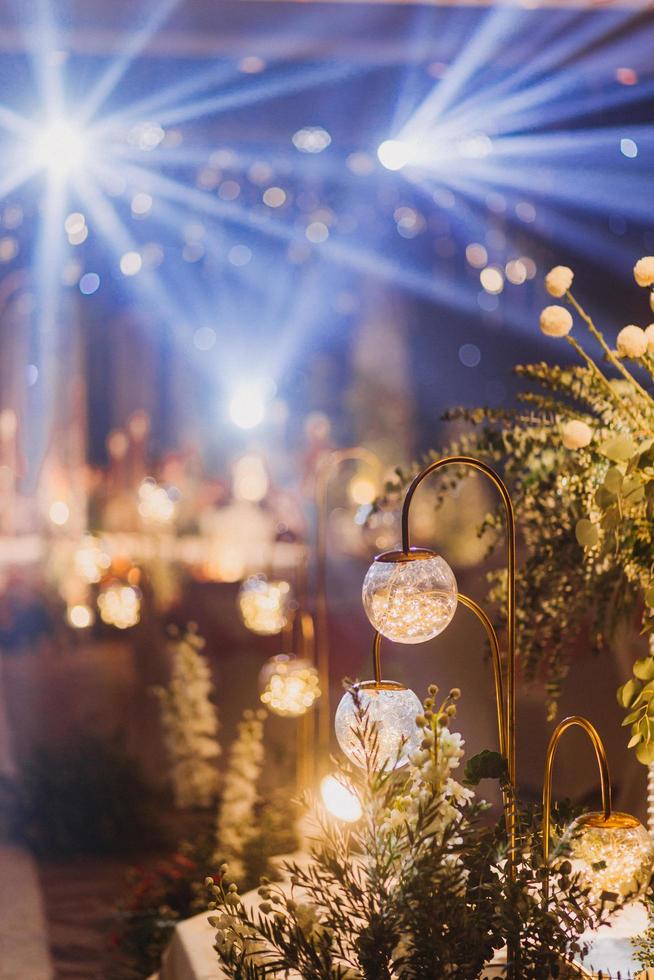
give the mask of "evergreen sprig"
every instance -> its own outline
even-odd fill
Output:
[[[484,969],[510,936],[520,956],[514,967],[522,980],[564,976],[563,961],[587,954],[582,934],[605,919],[603,909],[592,909],[587,890],[572,873],[568,860],[543,869],[538,810],[520,811],[516,876],[509,880],[505,820],[488,827],[482,818],[488,808],[453,779],[462,752],[460,738],[449,731],[457,691],[436,706],[433,685],[417,722],[423,729],[424,740],[405,768],[391,769],[379,757],[379,743],[365,708],[357,704],[355,729],[366,764],[360,771],[340,764],[338,778],[357,796],[363,816],[354,824],[342,824],[314,805],[317,827],[309,863],[287,862],[283,873],[291,887],[262,880],[258,909],[242,899],[226,865],[216,879],[208,879],[218,955],[227,974],[237,980],[249,980],[296,975],[307,980],[424,980],[427,976],[467,980],[484,976]],[[471,766],[479,779],[491,773],[504,781],[506,768],[486,757]],[[548,878],[551,900],[545,907],[542,886]]]
[[[584,349],[565,307],[547,307],[557,312],[558,335],[566,339],[584,363],[572,367],[542,362],[516,366],[515,372],[530,385],[520,395],[517,409],[459,408],[448,411],[444,419],[468,425],[464,434],[444,448],[433,451],[390,485],[386,501],[395,502],[416,470],[443,455],[466,454],[480,457],[502,471],[513,495],[525,555],[517,581],[519,650],[523,677],[545,686],[548,717],[553,719],[574,651],[582,641],[598,654],[615,635],[617,626],[641,614],[644,633],[654,631],[654,353],[654,324],[644,331],[633,325],[620,332],[615,351],[565,284],[573,279],[571,270],[556,268],[546,282],[549,291],[569,304],[603,354],[599,359]],[[638,661],[633,678],[617,692],[629,719],[631,744],[642,764],[654,763],[654,658]],[[497,605],[497,618],[501,624],[506,582],[501,574],[490,574],[489,596]],[[502,540],[502,515],[498,509],[487,516],[479,532],[490,529],[490,551]],[[463,470],[439,481],[438,504],[470,472]]]

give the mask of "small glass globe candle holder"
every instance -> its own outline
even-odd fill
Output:
[[[118,629],[125,630],[134,626],[140,621],[141,605],[141,594],[138,589],[128,584],[113,581],[102,587],[97,599],[97,604],[101,619],[105,624],[113,626]]]
[[[300,717],[309,710],[320,696],[319,675],[315,667],[308,660],[282,654],[273,657],[266,662],[259,675],[260,697],[263,704],[274,713],[283,717]]]
[[[635,901],[641,898],[651,879],[654,865],[654,842],[638,819],[626,813],[613,812],[607,817],[601,812],[592,812],[581,816],[571,823],[562,837],[558,848],[563,860],[569,860],[572,866],[572,872],[580,875],[583,883],[588,888],[591,900],[599,905],[604,893],[616,894],[618,902]]]
[[[237,599],[238,608],[242,621],[247,628],[258,635],[266,636],[277,635],[287,625],[292,605],[292,590],[288,582],[281,580],[267,580],[265,576],[254,576],[247,579],[240,588]]]
[[[335,714],[335,732],[340,747],[351,762],[363,769],[366,765],[366,755],[377,769],[386,770],[401,768],[408,763],[410,755],[419,748],[423,735],[416,722],[416,717],[422,713],[423,707],[419,699],[413,691],[395,681],[363,681],[343,695]]]
[[[375,558],[365,577],[362,590],[363,605],[373,627],[389,640],[409,644],[422,643],[440,634],[450,622],[456,610],[458,593],[456,579],[450,567],[441,556],[427,549],[411,549],[407,552],[396,551],[385,552]]]

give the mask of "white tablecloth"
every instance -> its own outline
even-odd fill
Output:
[[[179,924],[164,957],[159,980],[224,980],[225,974],[220,967],[214,947],[214,931],[208,922],[208,916],[216,913],[203,913]],[[615,977],[619,971],[625,980],[628,976],[637,977],[637,964],[633,958],[630,937],[643,931],[647,922],[646,911],[642,905],[634,905],[623,910],[615,916],[611,926],[604,927],[592,936],[592,951],[584,965],[588,972],[601,970],[606,978],[607,973]],[[245,905],[256,904],[257,894],[255,890],[244,896]],[[641,980],[654,980],[654,969],[640,975]],[[492,975],[485,970],[484,976]]]

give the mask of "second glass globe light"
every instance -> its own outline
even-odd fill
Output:
[[[372,753],[374,731],[377,742],[377,761],[380,769],[400,768],[407,764],[410,756],[420,745],[423,735],[416,723],[416,717],[424,711],[421,702],[413,691],[393,682],[383,681],[379,684],[369,680],[356,686],[359,703],[358,709],[353,691],[349,690],[343,695],[335,714],[335,733],[342,751],[356,766],[365,767],[367,754]],[[365,752],[361,743],[362,735],[366,745]]]
[[[390,640],[403,643],[422,643],[440,634],[447,626],[454,615],[457,605],[457,583],[452,570],[442,557],[433,552],[422,549],[414,549],[406,553],[399,551],[386,552],[376,557],[365,577],[362,590],[364,608],[373,627]]]
[[[650,880],[654,863],[654,843],[644,827],[636,818],[628,814],[614,812],[607,818],[601,813],[587,813],[578,818],[568,827],[561,841],[561,852],[572,864],[573,873],[580,875],[584,885],[589,889],[590,899],[599,905],[605,892],[615,894],[618,901],[633,901],[642,896]]]

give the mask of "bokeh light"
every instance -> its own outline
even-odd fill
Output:
[[[324,806],[330,814],[338,819],[348,823],[358,822],[362,815],[362,809],[361,804],[355,792],[346,786],[343,780],[333,775],[326,775],[320,783],[320,793]]]

